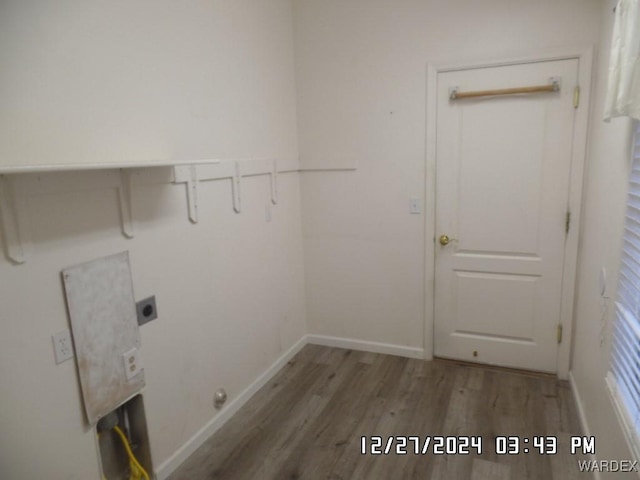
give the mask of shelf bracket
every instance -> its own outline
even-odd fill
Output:
[[[232,180],[233,207],[233,208],[236,213],[241,213],[241,184],[240,165],[238,161],[235,161],[234,170]]]
[[[14,179],[0,174],[0,218],[6,251],[8,258],[18,264],[25,263],[29,256],[31,243],[28,228],[26,202],[26,198],[22,193],[18,194],[15,187]]]
[[[198,188],[199,182],[198,169],[198,165],[175,165],[173,169],[174,183],[183,183],[186,185],[186,189],[188,209],[188,216],[190,221],[195,224],[198,223]]]
[[[189,218],[192,223],[198,223],[198,183],[199,185],[197,166],[192,164],[189,168],[189,176],[186,183],[187,185],[187,198],[188,202]]]
[[[277,160],[273,160],[272,169],[270,173],[271,187],[271,201],[275,206],[278,202],[277,176],[278,175]]]
[[[134,226],[132,200],[132,178],[133,174],[130,169],[120,169],[120,181],[118,187],[119,204],[120,208],[122,233],[127,238],[134,238]]]

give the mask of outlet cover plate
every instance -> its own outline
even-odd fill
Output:
[[[139,349],[135,348],[123,354],[123,360],[126,378],[129,380],[139,374],[142,370],[142,365],[140,356]]]
[[[56,334],[52,336],[56,364],[59,364],[65,361],[74,357],[73,344],[72,342],[70,330],[66,330]]]

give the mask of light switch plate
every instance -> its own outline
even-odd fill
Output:
[[[421,199],[416,197],[412,197],[410,200],[410,213],[413,214],[418,214],[422,213],[422,204]]]

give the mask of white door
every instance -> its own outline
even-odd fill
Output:
[[[574,122],[573,96],[578,74],[578,59],[569,59],[445,72],[438,73],[437,92],[435,314],[434,352],[436,356],[555,373],[560,313]],[[450,89],[456,86],[458,92],[516,88],[547,84],[552,77],[559,81],[560,91],[554,92],[450,99]],[[440,245],[441,234],[450,237],[448,245]]]

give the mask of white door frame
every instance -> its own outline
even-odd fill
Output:
[[[557,374],[560,379],[568,379],[569,373],[572,338],[573,316],[583,184],[588,128],[593,49],[589,48],[577,49],[573,48],[491,61],[471,62],[443,65],[427,63],[426,128],[425,230],[425,299],[424,352],[425,360],[433,359],[435,318],[435,261],[436,175],[437,84],[438,74],[445,72],[546,61],[573,59],[578,59],[578,85],[580,89],[580,102],[576,114],[572,140],[573,146],[572,152],[568,207],[571,214],[571,227],[565,243],[560,320],[563,330],[563,339],[558,348],[557,367]]]

